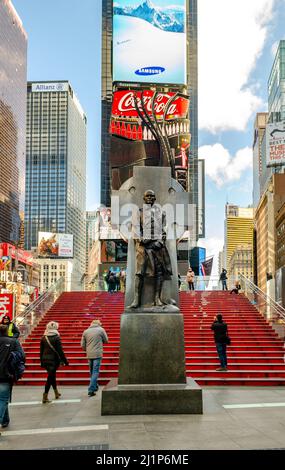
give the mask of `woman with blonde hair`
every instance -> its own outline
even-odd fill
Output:
[[[40,349],[40,357],[41,367],[47,370],[48,374],[43,395],[42,403],[50,403],[50,400],[48,399],[48,395],[51,385],[54,391],[56,399],[60,398],[61,394],[59,392],[57,388],[56,377],[56,372],[61,364],[68,366],[69,364],[67,359],[62,348],[60,336],[58,330],[59,325],[56,321],[51,321],[46,325],[46,329],[43,336],[41,340]]]

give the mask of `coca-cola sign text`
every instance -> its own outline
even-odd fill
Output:
[[[155,91],[147,90],[143,92],[139,91],[118,91],[114,93],[112,109],[112,116],[117,119],[124,118],[122,119],[131,118],[138,119],[139,117],[135,105],[135,97],[136,95],[139,109],[142,109],[142,100],[147,113],[151,116],[153,114],[152,109],[152,99]],[[169,106],[166,116],[166,120],[186,118],[189,106],[189,98],[178,96]],[[169,99],[176,94],[172,92],[167,93],[159,93],[156,98],[153,106],[157,119],[162,119],[167,105],[169,101]]]

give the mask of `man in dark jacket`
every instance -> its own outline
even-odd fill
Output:
[[[9,373],[8,368],[8,361],[11,351],[17,351],[22,357],[23,361],[25,361],[25,355],[23,350],[19,342],[16,338],[10,337],[8,335],[8,329],[7,325],[0,324],[0,329],[0,423],[3,429],[8,426],[10,421],[8,409],[8,405],[11,400],[12,389],[14,380],[13,376]]]
[[[8,329],[8,334],[6,334],[10,337],[18,338],[20,336],[20,332],[16,325],[11,321],[9,316],[7,315],[5,315],[2,319],[1,324],[6,325],[7,325]]]
[[[81,343],[82,348],[86,353],[88,360],[89,358],[90,376],[90,382],[88,390],[88,396],[91,397],[96,395],[96,391],[98,390],[98,386],[97,382],[99,374],[101,362],[103,354],[103,343],[108,343],[108,337],[106,331],[102,328],[101,323],[99,319],[94,319],[89,328],[84,331],[82,336]]]
[[[228,333],[227,325],[224,321],[223,323],[222,315],[218,314],[215,318],[214,316],[214,321],[211,327],[211,328],[214,332],[214,338],[216,345],[217,350],[219,357],[221,366],[215,370],[220,371],[227,371],[227,353],[226,355],[227,343],[226,345]]]
[[[227,285],[227,270],[223,268],[221,273],[220,276],[219,280],[222,282],[222,290],[228,290]]]

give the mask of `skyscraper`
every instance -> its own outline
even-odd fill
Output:
[[[254,226],[253,215],[253,208],[242,208],[238,206],[227,204],[225,208],[225,214],[226,218],[225,223],[225,260],[226,265],[222,266],[229,271],[230,269],[230,263],[232,256],[236,251],[240,250],[242,245],[244,251],[246,246],[250,251],[253,252],[253,230]],[[253,269],[248,269],[250,272],[250,276],[252,276]],[[254,259],[251,255],[250,260]],[[249,257],[247,251],[247,259]]]
[[[74,247],[74,258],[80,262],[80,269],[82,276],[85,272],[85,256],[86,244],[85,235],[86,231],[85,222],[86,188],[86,117],[69,81],[51,82],[29,82],[27,100],[27,147],[25,221],[25,245],[27,249],[38,247],[38,232],[64,233],[73,235]]]
[[[263,170],[262,165],[262,149],[264,145],[263,141],[265,133],[268,117],[268,113],[264,112],[265,113],[257,113],[254,125],[254,130],[253,153],[253,206],[257,208],[260,197],[260,181]]]
[[[187,150],[189,159],[188,172],[188,190],[191,195],[191,202],[199,207],[200,221],[198,233],[202,236],[204,235],[204,208],[199,206],[199,200],[203,202],[203,188],[199,188],[198,173],[198,97],[197,74],[197,0],[186,0],[186,31],[187,45],[186,76],[185,91],[182,91],[182,87],[169,86],[168,91],[178,91],[187,92],[190,97],[190,127],[191,139],[190,150]],[[112,59],[113,15],[113,0],[102,0],[102,121],[101,142],[102,146],[101,161],[101,203],[107,206],[110,206],[110,193],[111,189],[110,174],[110,162],[111,138],[109,131],[113,94]],[[141,8],[149,9],[150,15],[154,8],[152,2],[148,2],[141,0]],[[168,89],[163,84],[159,84],[157,89],[160,93]],[[120,89],[132,89],[132,83],[125,83]],[[144,153],[141,146],[137,145],[137,152],[138,156]],[[134,2],[130,1],[129,4],[136,6],[138,2]],[[151,144],[147,144],[151,150],[155,148]],[[124,142],[121,142],[121,146],[124,146]],[[123,5],[128,6],[126,1]],[[125,173],[127,176],[127,167]],[[201,193],[199,199],[199,190]],[[133,146],[137,143],[133,142]]]
[[[24,209],[25,171],[25,140],[26,118],[26,86],[27,36],[21,21],[10,0],[1,0],[0,5],[0,42],[1,46],[0,61],[0,179],[0,241],[18,244],[20,239],[20,214]]]

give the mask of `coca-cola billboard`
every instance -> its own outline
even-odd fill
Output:
[[[153,114],[152,105],[154,110],[156,118],[159,120],[163,119],[166,108],[169,101],[175,94],[174,92],[164,93],[158,93],[154,102],[155,103],[151,103],[155,92],[151,90],[139,91],[122,90],[124,91],[116,91],[113,96],[112,117],[118,119],[130,119],[139,120],[139,116],[135,104],[136,99],[138,106],[142,111],[142,100],[145,109],[148,115],[152,116]],[[170,103],[165,119],[166,120],[185,119],[188,113],[189,105],[189,99],[183,96],[179,96]]]

